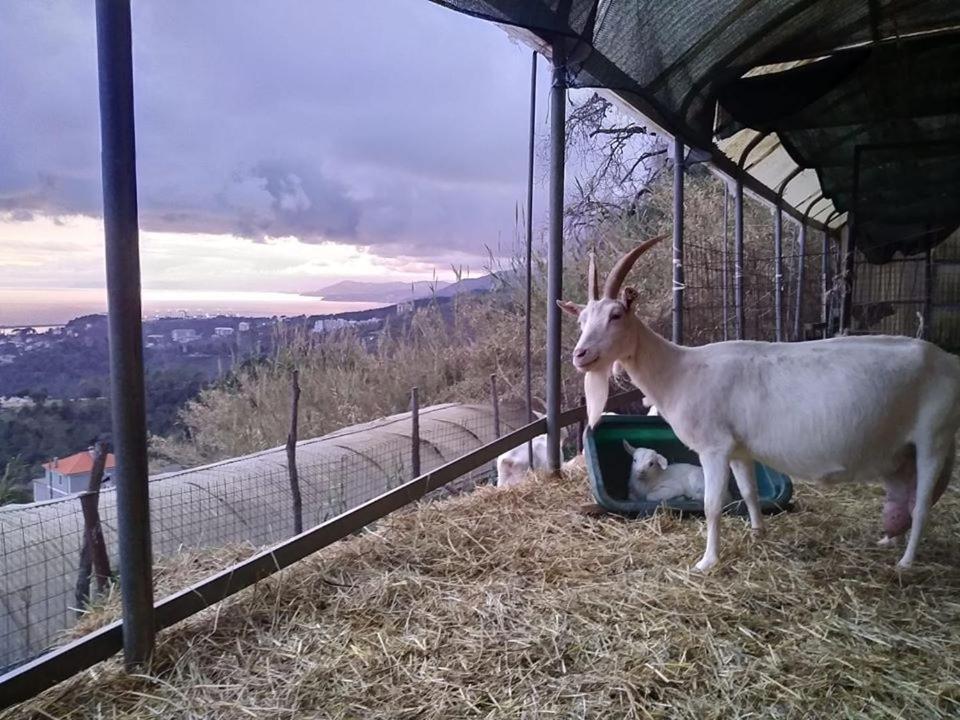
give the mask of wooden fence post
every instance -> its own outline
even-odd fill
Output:
[[[84,530],[75,595],[78,612],[82,612],[85,606],[89,603],[91,572],[95,574],[98,594],[106,593],[111,575],[110,567],[99,516],[99,495],[107,459],[107,449],[104,442],[96,442],[94,449],[94,457],[87,492],[79,496],[84,523]]]
[[[291,380],[292,400],[290,428],[286,445],[288,472],[291,491],[294,523],[294,534],[298,535],[303,532],[302,498],[300,489],[298,471],[296,461],[296,447],[298,436],[298,417],[300,393],[299,376],[299,371],[294,368]]]
[[[421,472],[420,443],[419,408],[419,404],[418,387],[413,387],[411,391],[411,420],[412,424],[411,447],[412,478],[420,477]]]
[[[496,374],[490,374],[490,380],[492,397],[494,430],[495,436],[497,438],[501,437],[500,411],[499,404],[498,392]]]

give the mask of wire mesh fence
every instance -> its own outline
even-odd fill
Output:
[[[152,548],[155,558],[166,558],[188,550],[247,545],[251,552],[294,535],[294,509],[284,447],[232,460],[152,478],[150,488]],[[14,666],[54,646],[83,612],[83,600],[78,598],[79,559],[85,530],[78,494],[64,499],[0,508],[0,667]],[[413,431],[409,412],[298,443],[297,453],[304,528],[314,527],[412,479]],[[419,412],[419,444],[421,471],[429,471],[495,439],[494,414],[491,406],[451,405],[428,407]],[[109,558],[117,562],[117,504],[113,487],[102,489],[99,498],[100,521]],[[436,492],[433,497],[463,490],[492,479],[496,470],[491,462]],[[500,407],[499,420],[504,433],[525,423],[525,415],[514,408]]]

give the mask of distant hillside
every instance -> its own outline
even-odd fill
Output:
[[[316,291],[302,294],[309,296],[319,296],[326,300],[333,301],[377,302],[390,303],[402,302],[409,300],[430,297],[435,290],[444,290],[450,283],[442,282],[421,281],[412,283],[404,282],[377,282],[341,281]]]
[[[413,283],[397,282],[376,282],[342,281],[313,292],[303,293],[308,296],[321,296],[325,300],[342,301],[396,303],[417,299],[429,298],[434,296],[450,298],[461,293],[474,292],[486,292],[493,288],[493,275],[486,275],[476,278],[465,279],[455,283],[423,281]]]
[[[437,292],[437,295],[441,297],[452,297],[461,293],[478,292],[489,292],[493,287],[494,278],[493,275],[486,275],[476,278],[470,278],[448,285]]]

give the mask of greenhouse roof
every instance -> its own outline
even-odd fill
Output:
[[[714,166],[729,176],[740,177],[748,189],[771,202],[781,193],[789,214],[836,227],[846,222],[846,212],[856,209],[858,245],[873,261],[885,261],[896,251],[915,252],[942,240],[960,224],[960,203],[955,202],[960,183],[960,79],[960,3],[950,0],[583,0],[433,0],[442,5],[508,26],[547,55],[552,42],[566,38],[570,87],[605,89],[668,133],[709,154]]]

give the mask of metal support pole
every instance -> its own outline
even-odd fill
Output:
[[[842,287],[840,323],[840,331],[849,330],[853,303],[853,288],[855,268],[855,257],[858,216],[858,204],[860,173],[861,155],[862,147],[856,146],[854,154],[853,191],[852,207],[848,215],[848,223],[847,242],[844,251],[842,271],[843,282]]]
[[[777,342],[783,342],[783,315],[782,311],[783,285],[782,227],[782,207],[778,204],[774,210],[774,253],[775,257],[774,280],[775,308],[775,338]]]
[[[933,302],[933,296],[935,289],[935,265],[933,261],[932,249],[928,248],[925,253],[924,261],[925,279],[925,293],[922,318],[923,323],[921,338],[926,339],[931,339]]]
[[[724,191],[723,210],[723,235],[722,258],[722,306],[723,338],[725,341],[729,339],[729,321],[728,302],[729,298],[728,283],[728,211],[729,189],[725,181],[723,184]]]
[[[684,214],[684,146],[679,138],[674,138],[674,146],[673,224],[673,310],[672,339],[674,343],[681,344],[683,340],[683,293],[684,289],[683,246]]]
[[[130,0],[96,0],[96,12],[107,289],[112,422],[117,468],[116,473],[119,564],[122,601],[124,660],[128,670],[138,669],[150,659],[154,645],[153,591],[142,336],[133,87]]]
[[[562,40],[553,45],[553,72],[550,115],[551,137],[550,141],[551,151],[548,264],[546,390],[547,418],[547,445],[548,469],[558,473],[560,462],[561,427],[559,421],[561,409],[561,311],[557,304],[562,292],[564,196],[566,73],[565,62],[565,50]]]
[[[525,317],[525,382],[527,421],[532,422],[534,418],[532,404],[533,400],[532,379],[532,280],[533,205],[535,141],[537,52],[533,50],[531,66],[530,106],[529,129],[528,164],[526,220],[526,294]],[[532,440],[527,443],[529,468],[533,467],[534,458]]]
[[[412,478],[418,478],[421,474],[420,440],[419,403],[419,394],[418,387],[413,387],[411,391],[411,456]]]
[[[496,438],[501,437],[500,410],[496,374],[491,374],[490,377],[491,393],[493,412],[494,433]]]
[[[829,337],[829,315],[828,295],[830,288],[830,233],[826,229],[823,234],[822,244],[821,267],[821,321],[823,324],[823,339]]]
[[[793,335],[793,341],[799,341],[802,327],[803,303],[803,296],[805,277],[805,250],[807,226],[805,222],[802,222],[799,227],[798,244],[798,266]]]
[[[743,299],[743,264],[744,256],[743,195],[743,181],[737,178],[735,186],[734,209],[734,282],[735,327],[736,339],[741,340],[745,338],[745,323]]]

